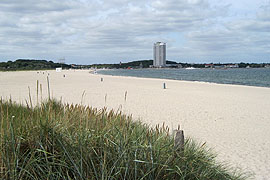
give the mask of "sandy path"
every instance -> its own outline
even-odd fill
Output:
[[[7,99],[11,95],[13,100],[20,102],[24,102],[28,97],[28,85],[31,91],[33,102],[36,102],[36,85],[37,79],[42,84],[43,90],[43,98],[47,97],[47,86],[46,77],[49,72],[50,84],[53,97],[60,98],[65,102],[81,103],[101,108],[105,106],[116,109],[121,108],[125,112],[132,115],[136,118],[140,118],[142,121],[153,125],[165,122],[171,129],[175,129],[179,123],[186,135],[203,142],[207,142],[208,146],[213,148],[219,154],[218,159],[227,161],[241,168],[254,171],[256,174],[255,179],[270,179],[270,88],[254,87],[205,83],[155,79],[150,79],[127,77],[116,77],[101,75],[94,75],[87,72],[89,71],[64,71],[58,74],[54,71],[49,71],[44,73],[38,73],[34,71],[26,72],[0,72],[0,96]],[[167,89],[163,89],[163,82],[166,82]],[[127,99],[125,102],[125,92],[127,92]],[[104,81],[100,82],[102,76]],[[65,73],[66,77],[62,77]]]

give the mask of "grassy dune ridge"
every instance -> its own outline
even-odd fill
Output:
[[[36,107],[26,106],[9,101],[0,100],[0,126],[1,130],[0,141],[0,178],[3,179],[216,179],[220,180],[225,179],[246,179],[246,175],[229,167],[225,164],[220,164],[215,161],[215,155],[203,144],[199,144],[190,139],[185,139],[185,145],[184,152],[177,151],[174,147],[174,141],[172,137],[169,133],[169,128],[164,125],[160,127],[152,128],[147,125],[137,121],[132,121],[131,117],[124,115],[119,111],[108,111],[106,108],[100,109],[79,105],[65,104],[55,100],[49,100],[40,104]]]

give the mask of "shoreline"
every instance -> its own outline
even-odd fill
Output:
[[[116,69],[99,69],[101,70],[97,70],[97,73],[103,75],[114,76],[119,77],[124,76],[122,77],[127,77],[144,78],[157,79],[172,80],[181,81],[198,82],[210,83],[217,84],[234,85],[254,87],[261,87],[270,88],[270,86],[257,85],[253,85],[237,83],[228,83],[216,82],[212,82],[200,80],[188,80],[172,78],[156,77],[143,77],[137,76],[133,75],[135,76],[125,75],[116,75],[106,74],[98,73],[98,72],[103,71],[109,71],[118,70]],[[209,69],[198,69],[201,70],[211,70]],[[252,68],[255,69],[261,69],[259,68]],[[147,68],[147,69],[151,69],[152,70],[151,68]],[[193,70],[189,70],[187,71],[191,71]],[[263,68],[266,69],[268,68]],[[140,69],[135,69],[138,70]],[[124,70],[123,68],[122,70]],[[158,68],[157,70],[159,70]],[[219,70],[218,68],[217,70]],[[232,70],[234,70],[233,68]]]
[[[159,78],[147,77],[130,76],[128,76],[122,75],[124,76],[119,75],[115,75],[103,74],[99,73],[97,74],[92,74],[95,75],[103,76],[114,77],[120,78],[123,77],[131,78],[146,79],[154,80],[169,81],[176,81],[188,83],[197,83],[218,85],[233,86],[247,87],[258,88],[263,88],[270,89],[270,87],[262,86],[245,85],[241,84],[231,84],[211,82],[204,81],[190,80],[186,80],[170,79]]]
[[[186,137],[191,137],[200,142],[204,142],[218,154],[218,160],[228,162],[234,166],[253,171],[256,173],[256,179],[268,179],[270,176],[270,121],[269,123],[270,115],[269,111],[270,107],[270,89],[265,87],[261,87],[221,84],[164,79],[116,76],[89,73],[89,70],[67,70],[60,73],[53,71],[48,71],[50,80],[51,97],[58,99],[62,98],[62,101],[75,104],[81,104],[101,108],[105,106],[109,109],[119,109],[127,115],[132,114],[134,120],[139,120],[153,126],[164,123],[169,126],[170,130],[176,129],[179,124],[184,131]],[[33,104],[37,101],[36,93],[37,79],[42,86],[42,97],[44,100],[47,96],[47,75],[31,71],[25,72],[0,73],[0,96],[9,98],[11,94],[13,101],[22,102],[29,98],[28,86],[30,88]],[[167,84],[167,89],[163,89],[163,82]]]

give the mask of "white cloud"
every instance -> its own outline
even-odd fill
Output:
[[[156,41],[168,41],[168,58],[175,60],[181,60],[185,58],[195,61],[199,59],[203,60],[219,58],[225,59],[229,57],[233,60],[240,60],[239,52],[245,54],[245,58],[253,58],[257,56],[267,56],[269,45],[270,12],[269,5],[258,1],[251,12],[255,16],[246,16],[244,10],[242,16],[234,15],[235,10],[241,8],[240,4],[232,1],[227,3],[220,3],[208,0],[151,0],[147,1],[141,0],[134,1],[126,0],[45,0],[0,0],[0,60],[6,60],[10,58],[31,58],[56,59],[65,56],[68,62],[80,63],[117,62],[122,60],[148,59],[152,58],[152,44]],[[250,5],[254,1],[245,1]]]

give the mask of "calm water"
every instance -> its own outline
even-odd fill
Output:
[[[250,69],[242,69],[195,69],[191,70],[183,69],[133,69],[129,70],[123,69],[111,70],[107,70],[99,71],[99,74],[111,75],[124,76],[132,76],[137,77],[154,78],[171,79],[178,80],[199,81],[216,83],[227,84],[234,84],[254,86],[270,87],[270,68]]]

